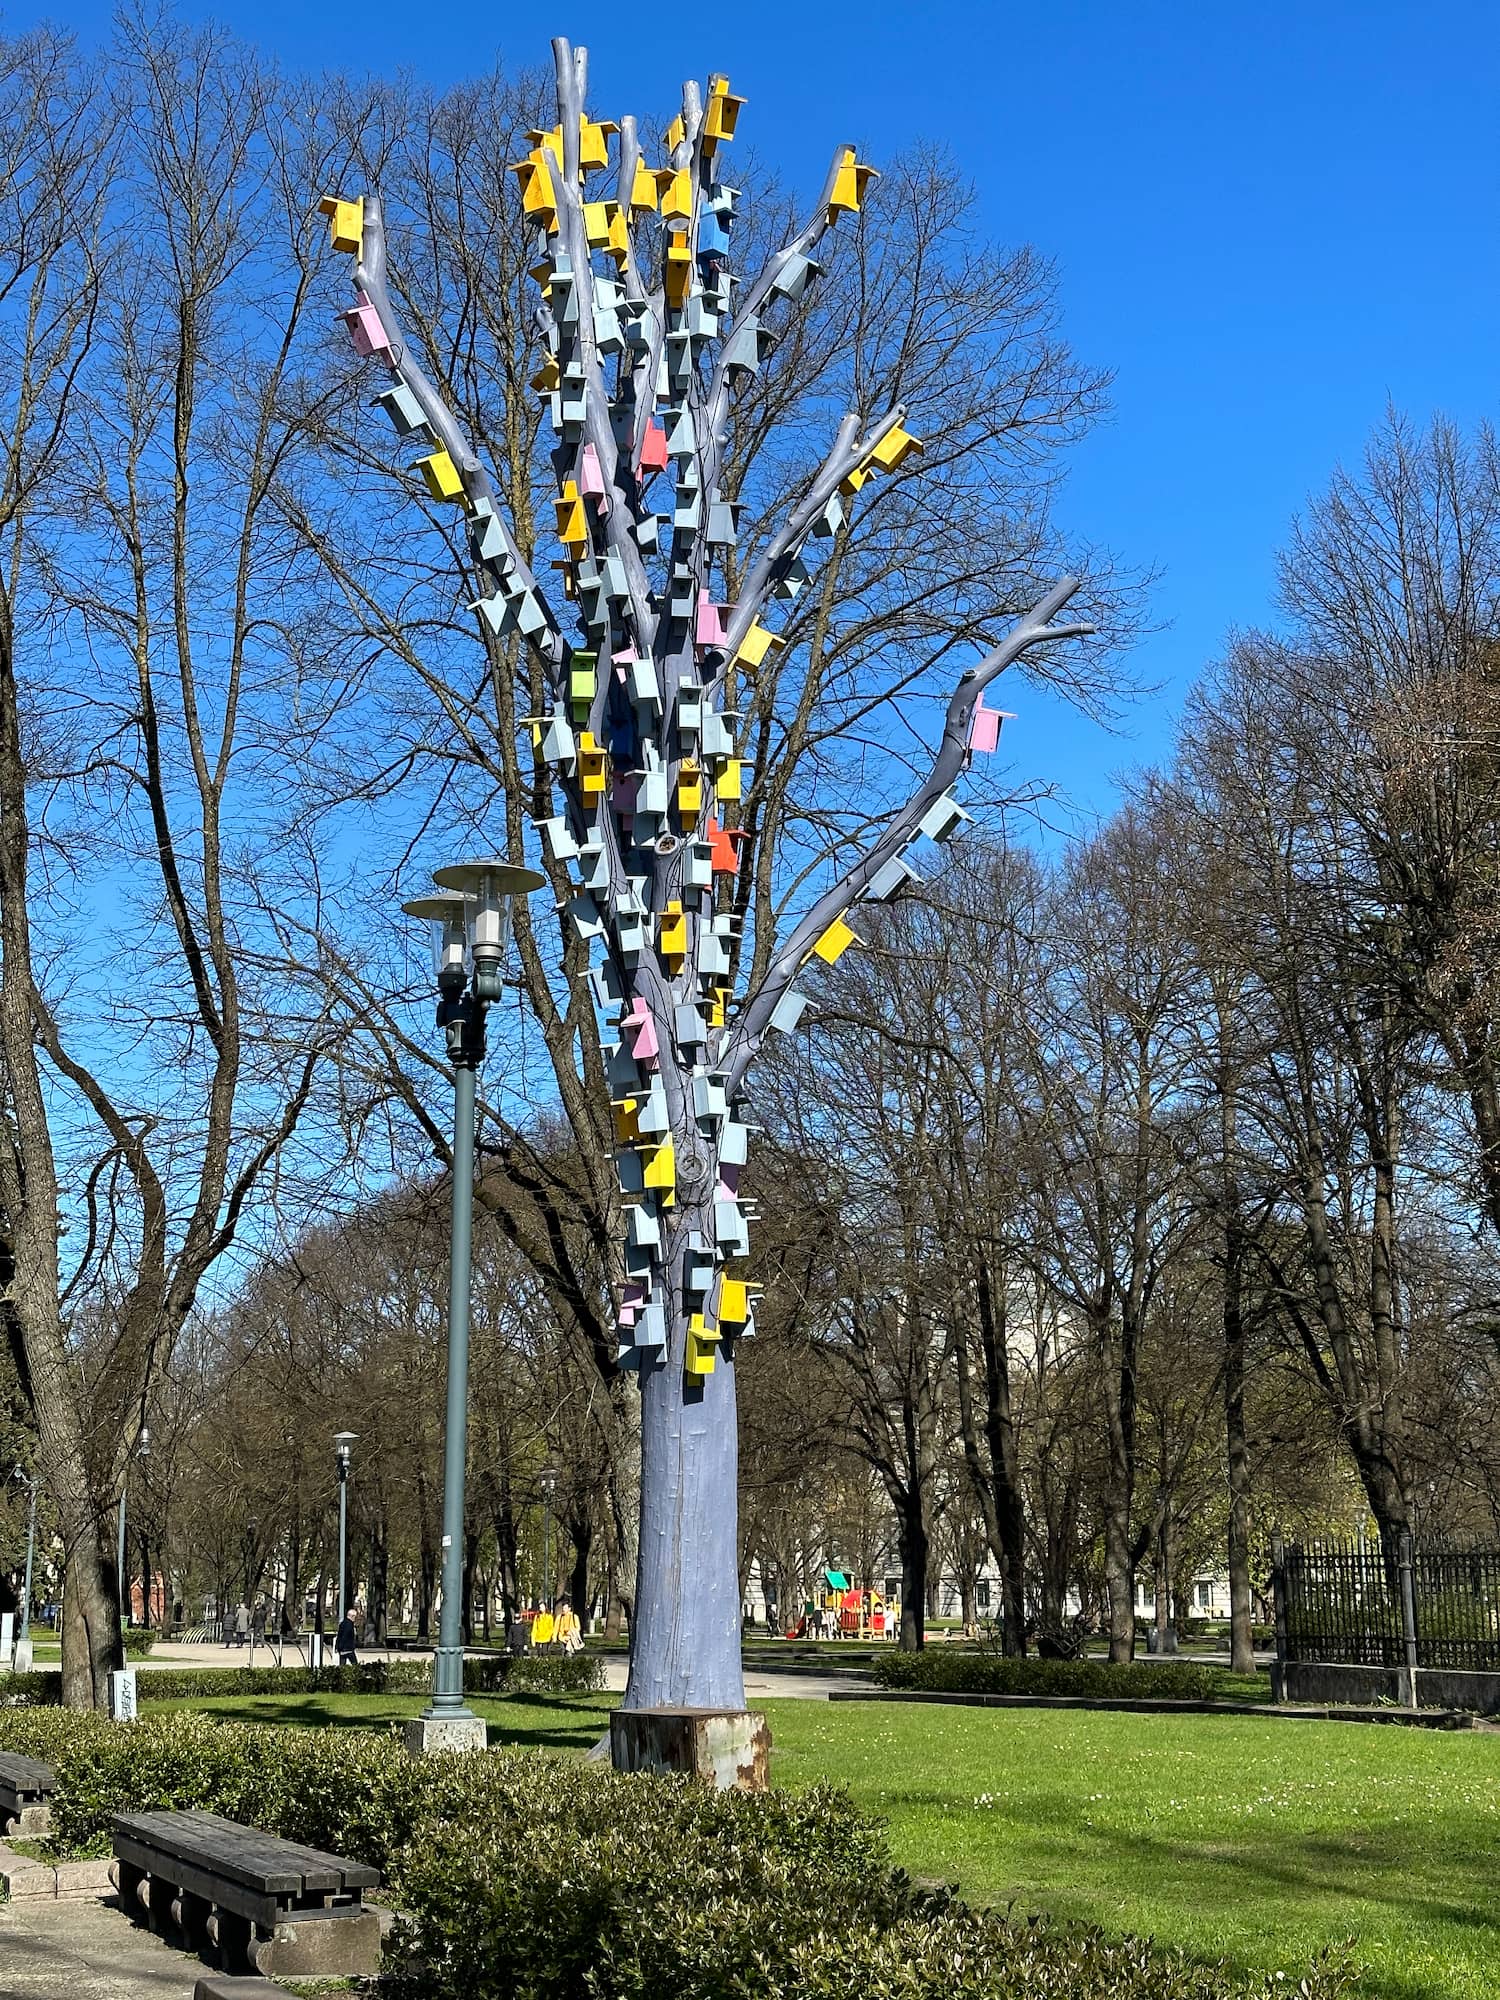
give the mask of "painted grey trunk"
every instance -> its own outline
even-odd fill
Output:
[[[678,1254],[656,1283],[671,1301],[669,1342],[661,1363],[641,1365],[641,1506],[635,1606],[629,1674],[623,1707],[745,1707],[737,1552],[738,1439],[734,1363],[729,1341],[721,1342],[712,1374],[686,1373],[689,1319]],[[705,1221],[704,1211],[688,1210],[680,1217],[674,1234],[680,1244]]]

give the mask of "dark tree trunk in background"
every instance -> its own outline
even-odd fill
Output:
[[[568,1519],[567,1526],[573,1549],[573,1556],[569,1584],[570,1603],[581,1620],[587,1616],[588,1578],[594,1532],[591,1517],[585,1516]]]
[[[902,1651],[922,1651],[926,1642],[924,1621],[929,1589],[929,1538],[920,1497],[905,1493],[898,1508],[898,1543],[902,1576],[902,1594],[899,1646]]]
[[[1231,1176],[1226,1187],[1225,1263],[1223,1277],[1224,1388],[1226,1451],[1229,1506],[1227,1544],[1231,1623],[1231,1672],[1248,1675],[1254,1672],[1250,1571],[1251,1509],[1251,1476],[1245,1418],[1245,1405],[1244,1244],[1237,1189]],[[1225,1148],[1234,1143],[1231,1122]],[[1232,1107],[1224,1115],[1232,1122]]]
[[[374,1643],[385,1644],[388,1635],[389,1589],[389,1518],[387,1509],[382,1505],[371,1532],[368,1610],[370,1630]]]
[[[472,1645],[474,1640],[474,1587],[479,1555],[480,1537],[477,1527],[472,1522],[465,1522],[464,1534],[461,1621],[464,1645]]]

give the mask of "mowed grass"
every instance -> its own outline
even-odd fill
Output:
[[[971,1901],[1010,1903],[1155,1937],[1202,1959],[1226,1958],[1241,1968],[1295,1971],[1324,1946],[1354,1937],[1363,1994],[1382,2000],[1490,2000],[1500,1992],[1500,1735],[1221,1716],[1180,1716],[769,1700],[776,1780],[797,1786],[831,1778],[889,1821],[894,1857],[913,1874],[955,1882]],[[614,1696],[531,1696],[474,1703],[491,1726],[491,1740],[579,1754],[603,1734]],[[190,1705],[245,1720],[388,1727],[420,1709],[421,1697],[305,1696],[212,1699]]]

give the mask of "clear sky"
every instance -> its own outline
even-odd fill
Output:
[[[1162,686],[1115,738],[1016,689],[1020,717],[1006,741],[1025,776],[1054,778],[1083,809],[1108,809],[1111,772],[1163,751],[1183,689],[1231,628],[1270,617],[1274,554],[1292,515],[1339,461],[1354,461],[1388,400],[1418,419],[1440,409],[1469,425],[1495,413],[1500,313],[1496,250],[1500,5],[1471,0],[1165,5],[1123,0],[1027,0],[1021,5],[823,5],[767,0],[707,8],[558,0],[546,7],[291,0],[186,0],[185,18],[216,17],[293,66],[402,71],[445,84],[503,57],[515,65],[547,62],[549,35],[562,31],[591,49],[591,98],[600,115],[672,107],[681,75],[724,69],[750,101],[740,131],[812,193],[836,141],[852,138],[872,160],[917,138],[946,138],[981,191],[985,222],[997,237],[1034,243],[1060,267],[1066,331],[1084,358],[1116,371],[1114,421],[1081,452],[1063,511],[1078,534],[1163,573],[1137,671]],[[110,8],[98,0],[71,0],[66,16],[87,39],[107,33]],[[12,30],[44,9],[10,8]]]

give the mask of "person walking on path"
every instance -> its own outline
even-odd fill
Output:
[[[236,1644],[243,1647],[247,1644],[250,1625],[250,1613],[247,1605],[241,1600],[235,1616],[235,1630]]]
[[[338,1666],[357,1666],[356,1646],[357,1641],[351,1608],[346,1608],[336,1632],[335,1643]]]

